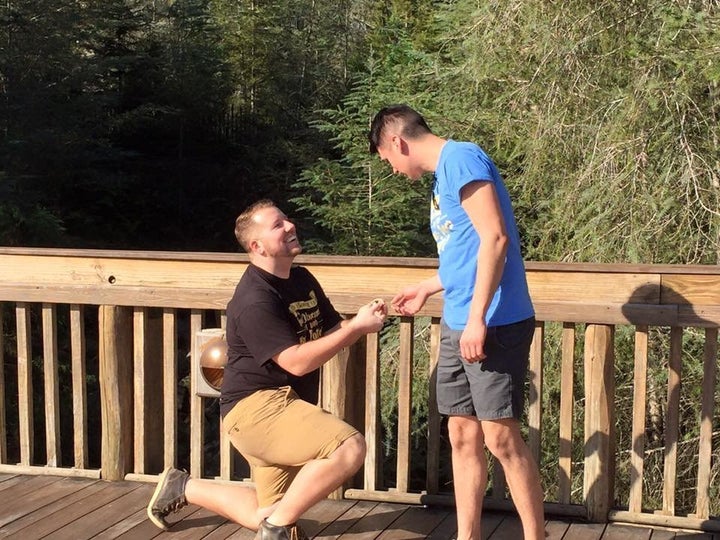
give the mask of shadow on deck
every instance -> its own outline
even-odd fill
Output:
[[[155,485],[133,482],[109,482],[65,477],[0,474],[0,538],[45,539],[134,539],[143,540],[152,538],[193,539],[254,539],[254,532],[227,521],[199,507],[189,506],[171,516],[172,528],[166,532],[157,529],[146,517],[145,508]],[[397,540],[425,539],[448,540],[455,538],[456,527],[453,509],[442,507],[434,508],[397,504],[356,501],[336,501],[326,500],[313,507],[301,522],[308,535],[316,539],[368,540],[372,539]],[[612,524],[596,524],[550,519],[547,524],[548,538],[556,540],[720,540],[718,534],[663,530]],[[487,540],[519,540],[523,537],[519,522],[513,514],[489,512],[483,516],[483,538]]]

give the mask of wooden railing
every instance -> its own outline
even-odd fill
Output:
[[[216,400],[196,396],[187,357],[201,328],[224,326],[224,308],[248,262],[245,255],[87,251],[0,248],[0,471],[141,480],[151,479],[167,465],[187,467],[193,475],[248,482],[246,466],[219,432]],[[527,418],[527,440],[541,467],[548,513],[586,518],[720,531],[718,482],[720,430],[717,408],[717,329],[720,322],[720,267],[527,263],[528,277],[538,320],[531,352]],[[323,368],[322,405],[357,426],[367,436],[368,453],[363,473],[341,493],[344,497],[431,504],[453,504],[447,438],[442,420],[434,409],[433,369],[438,347],[441,298],[434,298],[416,318],[394,318],[380,335],[372,335],[341,353]],[[297,259],[315,274],[340,312],[350,314],[377,295],[389,299],[403,286],[426,278],[436,271],[435,259],[370,258],[303,256]],[[493,464],[487,507],[511,508],[501,469]]]

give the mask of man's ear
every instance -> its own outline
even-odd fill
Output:
[[[401,154],[404,155],[408,155],[409,153],[409,147],[407,141],[403,138],[398,136],[397,141],[398,139],[398,148]]]
[[[391,144],[396,150],[400,150],[402,149],[405,142],[403,138],[399,135],[395,134],[397,135],[392,135],[391,140]]]
[[[249,244],[250,252],[254,254],[263,255],[265,254],[265,250],[263,245],[261,241],[259,240],[251,240]]]

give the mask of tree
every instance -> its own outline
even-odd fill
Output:
[[[426,178],[414,185],[403,178],[396,177],[374,156],[369,156],[367,134],[370,121],[379,108],[390,103],[410,100],[421,106],[431,101],[433,94],[424,75],[433,69],[428,56],[414,47],[415,28],[403,17],[401,12],[375,24],[367,38],[368,43],[374,44],[364,73],[343,100],[341,107],[322,111],[322,118],[313,124],[321,133],[326,133],[334,145],[336,157],[323,159],[305,171],[293,186],[298,194],[292,201],[314,226],[309,245],[312,250],[339,254],[374,255],[426,256],[434,253],[428,222],[429,211],[417,212],[418,207],[424,208],[430,203],[427,196],[430,178]],[[376,3],[374,17],[384,17],[385,3]]]
[[[715,163],[718,150],[717,104],[719,75],[717,63],[708,60],[717,53],[718,15],[710,2],[649,2],[606,2],[600,10],[594,2],[553,5],[543,2],[527,2],[500,9],[495,4],[464,1],[450,3],[440,18],[444,28],[438,108],[451,132],[480,141],[497,159],[513,194],[529,257],[538,260],[663,262],[668,263],[717,263],[718,187],[720,180]]]
[[[2,137],[0,144],[2,163],[0,188],[4,196],[0,205],[0,241],[10,244],[31,245],[49,245],[66,240],[67,219],[65,206],[74,202],[73,180],[91,170],[94,164],[109,157],[103,124],[97,121],[112,104],[117,64],[97,53],[99,35],[106,44],[122,49],[136,18],[119,0],[104,3],[105,12],[112,15],[106,25],[96,25],[95,6],[72,1],[58,2],[11,0],[4,5],[0,39],[4,47],[1,63],[3,102]]]

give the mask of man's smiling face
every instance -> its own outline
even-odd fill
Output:
[[[294,257],[302,252],[302,248],[298,240],[295,226],[282,211],[276,207],[272,206],[258,210],[253,217],[253,238],[252,242],[257,244],[255,250],[261,255],[271,257]]]

